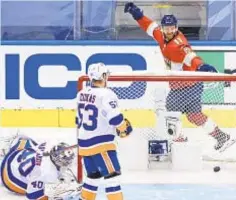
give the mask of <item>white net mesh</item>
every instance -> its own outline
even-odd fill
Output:
[[[232,138],[236,136],[234,131],[236,126],[236,115],[235,111],[236,105],[236,97],[235,99],[236,88],[234,85],[235,77],[217,74],[201,74],[206,80],[196,81],[196,77],[200,74],[196,73],[192,74],[187,73],[181,74],[177,73],[176,81],[168,81],[174,78],[173,74],[168,76],[158,76],[152,75],[151,79],[148,74],[133,75],[128,78],[124,76],[119,76],[119,78],[109,79],[109,86],[117,95],[119,99],[119,105],[123,111],[124,115],[130,120],[134,128],[134,135],[144,140],[148,143],[154,140],[168,140],[169,143],[175,139],[188,137],[188,141],[199,143],[202,147],[204,160],[209,160],[236,161],[236,156],[234,153],[233,147],[222,153],[217,152],[224,144],[229,139],[228,136]],[[146,151],[150,150],[150,145]]]

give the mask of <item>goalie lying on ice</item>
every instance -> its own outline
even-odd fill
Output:
[[[72,184],[69,182],[66,187],[64,182],[60,181],[60,178],[65,176],[71,164],[75,156],[71,150],[64,150],[68,145],[64,143],[60,143],[52,148],[48,157],[43,156],[47,143],[38,144],[30,138],[22,137],[19,136],[12,141],[9,147],[8,151],[4,157],[1,166],[1,176],[2,182],[5,188],[14,193],[21,195],[25,195],[27,199],[42,200],[58,199],[65,200],[71,197],[78,196],[80,192],[80,185],[76,184]],[[53,190],[47,189],[47,184],[52,186],[50,186]],[[63,183],[64,187],[60,187]],[[72,178],[69,180],[72,181]]]

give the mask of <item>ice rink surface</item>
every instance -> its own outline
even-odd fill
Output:
[[[140,171],[123,171],[121,178],[122,187],[124,192],[124,200],[236,200],[236,163],[229,165],[225,163],[208,163],[204,165],[204,170],[197,172],[176,171],[164,169]],[[74,144],[76,140],[76,134],[72,133],[64,134],[57,130],[53,131],[53,130],[48,131],[40,129],[26,129],[21,131],[27,135],[37,140],[48,140],[49,134],[53,144],[63,141],[67,142],[70,144]],[[23,200],[27,198],[22,197],[13,194],[4,189],[0,183],[0,200]],[[97,200],[107,200],[104,192],[104,188],[101,187],[98,193]],[[221,172],[216,173],[212,170],[215,165],[221,166]],[[2,134],[8,134],[9,131],[0,130]],[[11,130],[10,133],[15,133],[17,130]]]
[[[215,173],[211,171],[205,171],[197,173],[193,172],[176,172],[165,170],[157,170],[159,171],[139,172],[135,172],[127,174],[124,173],[122,179],[122,187],[124,194],[124,200],[236,200],[236,172],[230,171],[222,171],[218,173]],[[26,198],[20,197],[16,195],[13,195],[1,187],[0,188],[0,200],[22,200]],[[101,187],[98,193],[97,200],[106,200],[106,198],[103,187]]]
[[[122,188],[124,193],[124,200],[236,200],[236,185],[210,185],[188,184],[124,184]],[[1,193],[0,200],[22,200],[26,198],[15,195],[13,195],[5,191],[2,191],[1,187]],[[97,200],[107,200],[103,191],[98,192]]]

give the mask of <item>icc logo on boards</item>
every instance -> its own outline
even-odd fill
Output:
[[[22,87],[25,91],[31,98],[45,100],[59,99],[64,100],[74,99],[76,97],[77,89],[77,80],[73,81],[67,81],[66,86],[62,87],[44,87],[40,86],[39,81],[39,71],[40,67],[45,66],[65,66],[68,71],[82,71],[81,62],[79,56],[74,54],[68,53],[52,53],[48,54],[34,54],[28,57],[22,66],[20,66],[21,54],[5,54],[5,99],[8,100],[15,99],[20,99],[20,92]],[[93,63],[102,62],[109,66],[116,65],[116,66],[123,65],[129,65],[133,71],[140,70],[147,70],[147,64],[145,58],[139,54],[133,53],[98,53],[92,55],[87,59],[86,64],[86,72],[88,66]],[[141,83],[133,82],[129,87],[112,88],[116,91],[114,92],[119,91],[117,96],[121,99],[137,99],[145,93],[146,85],[142,83],[138,88],[137,85]],[[20,78],[23,78],[23,86],[20,86]],[[23,70],[19,69],[23,66]],[[23,71],[23,77],[21,73],[21,72]]]

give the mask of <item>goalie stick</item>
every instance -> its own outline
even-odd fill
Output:
[[[69,168],[67,169],[71,174],[73,178],[74,178],[77,183],[77,184],[81,184],[81,183],[76,176],[73,171]]]

